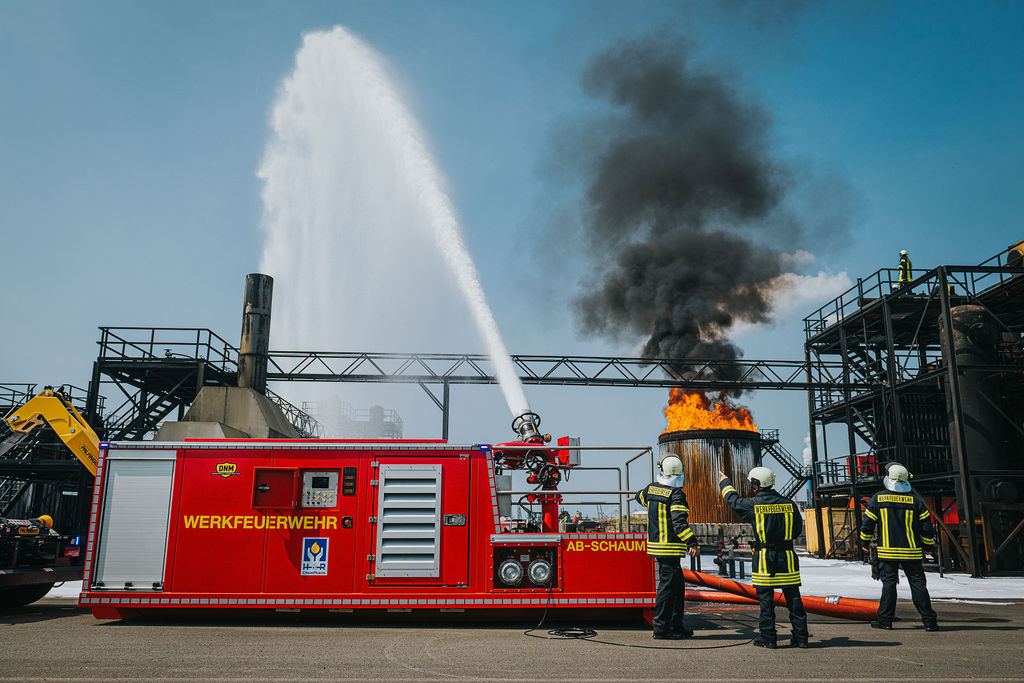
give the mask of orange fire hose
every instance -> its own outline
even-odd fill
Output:
[[[756,599],[749,598],[731,593],[726,593],[719,591],[693,590],[685,590],[685,599],[688,601],[703,602],[714,602],[744,604],[758,604]]]
[[[874,601],[834,596],[827,597],[807,595],[801,595],[802,601],[807,612],[841,618],[868,621],[876,617],[879,603]],[[684,581],[751,599],[756,602],[756,592],[754,586],[733,580],[684,569]],[[774,602],[779,605],[785,605],[786,601],[781,591],[774,591]]]

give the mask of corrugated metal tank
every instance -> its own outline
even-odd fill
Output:
[[[722,501],[718,484],[719,471],[723,471],[730,476],[740,495],[746,496],[752,493],[745,476],[756,464],[760,449],[760,436],[759,432],[740,430],[689,430],[666,432],[659,436],[659,460],[668,455],[676,455],[682,460],[685,476],[684,490],[690,510],[689,521],[693,523],[720,523],[741,522],[740,518]]]

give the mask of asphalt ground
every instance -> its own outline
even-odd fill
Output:
[[[396,615],[378,623],[354,622],[350,616],[318,613],[295,615],[257,614],[210,619],[191,614],[181,618],[139,621],[100,621],[69,599],[46,599],[25,608],[0,612],[0,680],[92,680],[140,678],[152,680],[380,680],[413,681],[449,679],[511,681],[589,680],[596,681],[740,681],[759,680],[810,681],[1016,681],[1024,679],[1024,601],[1006,605],[937,602],[942,632],[925,633],[910,602],[900,602],[893,631],[874,630],[864,623],[810,615],[811,647],[807,650],[784,647],[772,652],[750,645],[757,619],[757,606],[688,604],[688,625],[696,631],[695,638],[682,641],[654,641],[649,630],[635,623],[550,622],[524,634],[536,621],[517,623],[455,621],[395,624]],[[565,638],[548,632],[558,626],[592,625],[598,633],[588,638]],[[780,644],[788,644],[787,610],[779,608]]]

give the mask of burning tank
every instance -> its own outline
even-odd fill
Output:
[[[719,493],[718,472],[723,471],[731,477],[739,493],[744,496],[751,493],[745,476],[756,464],[760,449],[760,434],[748,410],[731,406],[723,398],[717,403],[708,399],[702,394],[673,389],[665,413],[669,427],[659,436],[659,458],[672,454],[677,455],[682,461],[685,474],[684,488],[690,509],[689,522],[694,523],[721,524],[739,522],[739,518],[725,505]]]

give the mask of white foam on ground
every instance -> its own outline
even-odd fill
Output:
[[[870,565],[840,560],[822,560],[810,557],[800,557],[800,566],[803,585],[801,590],[804,594],[825,596],[834,595],[846,597],[877,600],[881,592],[881,583],[871,579]],[[926,572],[929,593],[932,598],[960,602],[976,602],[980,604],[1008,604],[1003,602],[981,602],[985,599],[1024,600],[1024,577],[973,578],[964,574],[946,574],[943,578],[932,572]],[[77,598],[82,588],[82,581],[74,581],[54,588],[46,597],[51,598]],[[905,577],[901,572],[897,590],[898,598],[910,600],[910,591]],[[711,556],[702,556],[702,567],[709,573],[715,573]],[[749,566],[746,579],[749,583]],[[688,567],[688,561],[684,561],[683,566]]]
[[[840,560],[822,560],[810,557],[800,557],[800,569],[803,582],[802,593],[818,595],[833,595],[877,600],[881,592],[881,583],[871,578],[870,565]],[[973,578],[965,574],[945,574],[944,578],[932,572],[925,572],[930,596],[936,598],[976,599],[983,598],[1024,599],[1024,577]],[[910,599],[910,588],[901,570],[896,592],[901,599]]]

